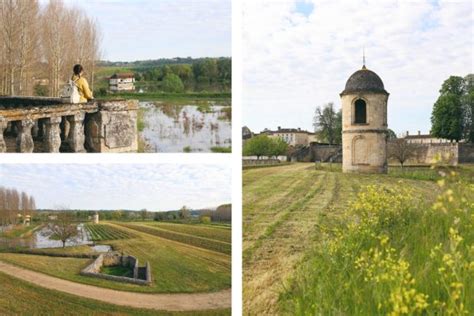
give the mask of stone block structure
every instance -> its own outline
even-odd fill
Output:
[[[48,152],[52,153],[63,152],[136,152],[138,148],[137,114],[138,106],[138,100],[95,100],[91,102],[79,104],[67,104],[63,99],[57,98],[29,97],[0,97],[0,152],[19,152],[23,153],[40,152]],[[12,143],[6,142],[9,138],[16,140]]]
[[[385,91],[383,83],[379,76],[374,72],[367,69],[364,64],[361,70],[356,71],[347,81],[344,91],[340,94],[342,103],[342,120],[343,172],[387,173],[387,104],[389,93]]]
[[[144,267],[139,267],[138,259],[132,256],[125,256],[112,252],[111,253],[101,254],[88,266],[80,272],[81,275],[105,279],[113,281],[129,283],[141,285],[150,285],[152,282],[151,267],[148,261]],[[110,275],[101,273],[102,267],[119,266],[129,267],[133,272],[133,277],[127,277]]]

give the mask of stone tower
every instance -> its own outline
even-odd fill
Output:
[[[355,72],[347,81],[344,91],[340,94],[342,105],[342,130],[343,160],[343,172],[387,173],[387,104],[389,93],[384,89],[384,85],[380,77],[374,72],[365,68],[365,61],[362,69]]]

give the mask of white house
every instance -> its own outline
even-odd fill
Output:
[[[130,73],[125,73],[117,74],[118,73],[115,74],[109,78],[109,90],[113,92],[122,91],[134,91],[135,89],[135,79],[134,74]]]

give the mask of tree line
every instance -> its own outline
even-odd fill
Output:
[[[94,84],[94,75],[96,67],[96,61],[100,59],[100,34],[96,22],[79,9],[66,7],[62,0],[51,0],[44,6],[40,6],[38,0],[0,0],[0,95],[18,95],[23,96],[36,94],[54,97],[59,96],[63,84],[71,78],[73,65],[79,63],[83,65],[86,71],[85,75],[92,88]]]
[[[167,64],[146,68],[137,68],[134,73],[137,81],[160,82],[164,91],[169,92],[182,92],[186,90],[198,90],[212,87],[221,90],[230,90],[231,87],[232,67],[230,58],[203,58],[190,63],[172,64]]]
[[[36,205],[34,197],[30,195],[25,192],[19,191],[14,188],[10,188],[0,187],[0,225],[2,226],[12,224],[17,224],[20,219],[18,215],[20,214],[23,219],[28,215],[33,216],[36,209]]]

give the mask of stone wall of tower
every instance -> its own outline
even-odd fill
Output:
[[[387,173],[387,105],[388,95],[381,93],[362,93],[346,94],[341,96],[342,106],[343,128],[343,135],[342,139],[343,145],[343,172],[354,172],[383,173]],[[355,119],[355,107],[354,102],[359,99],[366,101],[366,111],[367,123],[363,124],[354,123]]]

